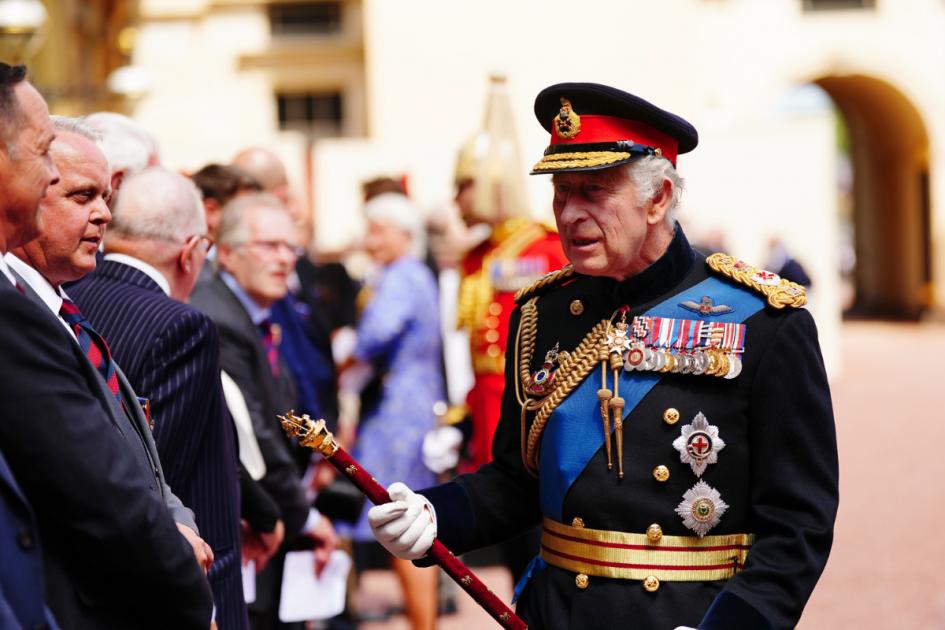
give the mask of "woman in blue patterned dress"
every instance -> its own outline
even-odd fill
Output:
[[[421,451],[424,435],[435,426],[434,404],[445,398],[441,367],[441,336],[439,324],[437,288],[434,275],[418,258],[423,246],[423,226],[421,216],[405,196],[386,192],[368,202],[364,209],[368,225],[364,247],[381,270],[369,287],[371,295],[359,320],[354,357],[358,363],[370,365],[379,379],[379,395],[364,398],[354,455],[383,486],[400,479],[413,488],[427,487],[435,483],[435,475],[423,464]],[[392,558],[392,564],[403,586],[406,612],[413,628],[434,628],[436,614],[436,569],[419,569],[410,562]],[[356,541],[374,541],[364,509],[351,534]]]

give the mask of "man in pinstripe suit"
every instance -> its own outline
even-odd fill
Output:
[[[215,559],[208,575],[216,604],[216,619],[221,630],[245,629],[248,624],[240,577],[239,521],[235,437],[222,400],[217,329],[208,317],[184,303],[194,285],[209,246],[202,204],[195,186],[185,178],[157,167],[126,178],[118,198],[112,203],[113,217],[105,242],[107,255],[95,274],[69,290],[81,310],[111,345],[113,354],[139,395],[149,398],[154,426],[153,432],[169,484],[194,511],[202,534],[212,547]]]

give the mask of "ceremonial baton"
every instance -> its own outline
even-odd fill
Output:
[[[347,453],[334,439],[332,433],[327,430],[324,420],[313,421],[307,414],[300,417],[291,412],[278,416],[282,426],[288,435],[298,438],[301,445],[317,451],[339,471],[346,475],[367,497],[374,505],[392,502],[388,492]],[[465,591],[503,627],[512,630],[526,630],[526,624],[463,563],[444,546],[437,538],[433,542],[427,554],[437,564]]]

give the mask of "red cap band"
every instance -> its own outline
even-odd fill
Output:
[[[663,156],[675,165],[678,152],[678,140],[650,126],[640,122],[611,116],[583,114],[580,117],[580,131],[573,138],[566,139],[559,137],[552,123],[551,145],[563,144],[567,145],[612,142],[628,140],[637,144],[649,146],[660,149]]]

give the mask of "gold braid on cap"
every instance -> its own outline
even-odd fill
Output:
[[[714,253],[707,258],[706,262],[710,269],[720,274],[750,288],[767,297],[768,304],[777,309],[781,309],[785,307],[802,308],[807,302],[806,289],[797,283],[781,278],[775,274],[757,268],[724,253]]]
[[[574,269],[571,264],[567,264],[560,269],[550,272],[532,283],[518,290],[514,296],[514,300],[516,304],[520,303],[525,298],[545,287],[566,279],[574,274]]]
[[[598,151],[592,152],[572,152],[547,154],[532,167],[532,171],[539,171],[555,169],[567,169],[596,167],[614,163],[632,157],[630,152]]]

